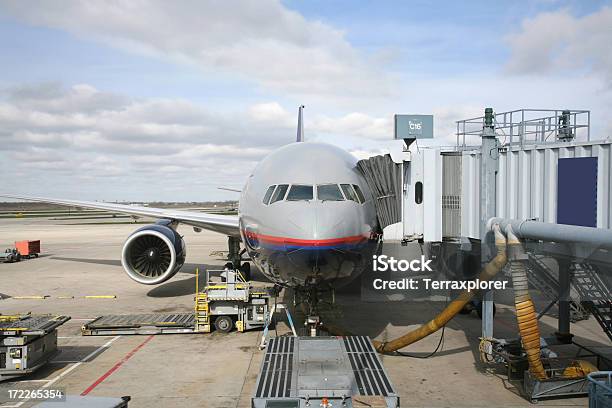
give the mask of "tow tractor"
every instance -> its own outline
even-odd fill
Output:
[[[0,261],[3,262],[10,263],[15,262],[19,262],[21,259],[21,255],[17,249],[13,248],[7,248],[4,252],[0,252]]]
[[[267,287],[253,287],[250,282],[246,281],[240,271],[227,267],[222,270],[206,270],[205,275],[205,286],[201,292],[198,287],[199,273],[196,269],[196,289],[194,313],[111,315],[101,316],[82,326],[82,335],[108,335],[153,334],[210,333],[213,326],[217,331],[227,333],[236,328],[238,332],[264,327],[269,319],[270,300],[275,294],[274,289]]]
[[[29,259],[33,257],[38,258],[40,251],[40,241],[38,240],[33,241],[28,240],[22,241],[15,242],[15,248],[7,248],[4,252],[0,252],[0,262],[8,262],[6,263],[18,262],[24,259]]]
[[[273,295],[272,291],[265,288],[256,288],[251,285],[238,270],[227,268],[223,270],[206,270],[206,286],[202,292],[196,290],[195,317],[197,331],[210,332],[212,322],[216,330],[223,332],[229,332],[235,327],[239,332],[264,327],[268,318],[269,300]]]

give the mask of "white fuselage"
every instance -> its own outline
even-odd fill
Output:
[[[356,168],[356,159],[349,153],[335,146],[319,143],[305,142],[287,145],[273,152],[260,162],[249,177],[240,197],[239,213],[241,237],[251,259],[264,274],[274,282],[283,286],[301,286],[326,282],[336,286],[349,282],[361,273],[371,260],[377,226],[374,198],[363,176]]]

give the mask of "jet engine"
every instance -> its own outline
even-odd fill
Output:
[[[122,264],[129,277],[142,284],[154,285],[164,282],[175,275],[184,263],[186,254],[184,240],[171,226],[171,222],[164,220],[159,223],[142,227],[129,236],[123,247],[122,254]]]

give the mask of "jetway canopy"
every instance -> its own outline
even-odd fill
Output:
[[[376,199],[375,204],[379,225],[383,228],[401,221],[402,181],[402,164],[398,164],[394,162],[389,154],[372,157],[359,161],[357,165],[359,170],[362,172],[370,188]]]

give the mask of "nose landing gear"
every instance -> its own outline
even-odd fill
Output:
[[[332,307],[335,303],[335,290],[330,286],[322,286],[319,284],[310,284],[306,286],[296,288],[294,292],[294,306],[301,306],[303,312],[305,316],[304,322],[308,335],[315,338],[319,333],[322,323],[320,316],[323,306],[327,306]]]

